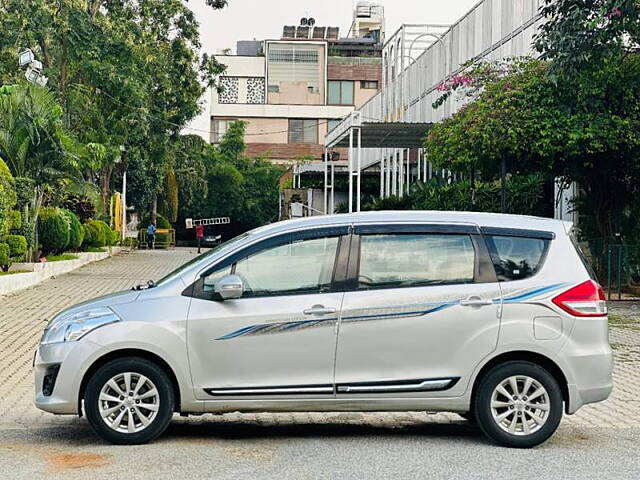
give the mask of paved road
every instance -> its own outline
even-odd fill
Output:
[[[119,448],[97,440],[84,420],[45,414],[32,406],[31,358],[47,319],[60,309],[91,297],[158,278],[195,255],[192,250],[179,249],[172,251],[126,253],[49,281],[34,288],[0,298],[0,479],[103,478],[236,478],[440,478],[563,479],[640,478],[640,325],[636,311],[620,306],[613,309],[618,315],[611,331],[611,341],[616,353],[615,388],[611,399],[604,403],[584,408],[576,415],[565,418],[557,434],[548,443],[533,450],[519,451],[491,446],[476,428],[454,414],[399,413],[277,414],[233,414],[184,419],[177,416],[166,434],[152,445]]]

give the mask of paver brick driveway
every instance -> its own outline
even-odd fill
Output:
[[[195,249],[178,249],[165,251],[139,251],[121,254],[110,259],[92,264],[29,289],[0,298],[0,473],[15,462],[16,468],[6,478],[22,477],[22,454],[26,459],[39,455],[34,467],[24,470],[25,478],[56,471],[72,471],[78,473],[87,468],[97,469],[122,468],[111,465],[98,454],[74,458],[67,436],[83,438],[84,446],[96,444],[102,449],[117,448],[104,445],[91,434],[84,419],[46,414],[33,407],[33,379],[31,367],[34,352],[47,320],[62,308],[99,295],[130,288],[151,279],[158,279],[195,256]],[[427,428],[427,437],[442,436],[452,439],[470,437],[484,449],[488,446],[476,429],[453,413],[427,414],[423,412],[409,413],[369,413],[232,414],[185,419],[176,417],[164,443],[189,438],[195,433],[203,443],[212,432],[237,439],[247,438],[239,445],[230,441],[223,447],[227,460],[237,458],[260,463],[275,455],[269,445],[252,438],[257,431],[259,436],[281,435],[288,438],[322,436],[328,434],[341,437],[347,434],[368,442],[371,435],[405,432],[407,440]],[[629,315],[628,309],[620,309],[613,305],[612,312],[620,314],[611,328],[611,341],[616,357],[614,393],[607,402],[583,408],[575,416],[565,416],[558,433],[545,448],[553,448],[554,442],[577,442],[594,437],[591,432],[609,432],[604,435],[617,436],[616,432],[625,432],[636,438],[640,425],[640,315]],[[248,470],[224,470],[221,463],[220,477],[230,476],[237,478],[248,474]],[[330,462],[329,466],[348,477],[354,472]],[[36,454],[37,448],[29,446],[45,442],[50,450]],[[488,478],[472,468],[467,475]],[[348,465],[359,461],[363,454],[354,454]],[[364,473],[371,466],[361,465],[355,473]],[[195,467],[186,460],[180,471]],[[324,477],[323,472],[315,471],[309,478]],[[638,462],[637,449],[629,462]],[[504,452],[509,450],[490,447],[492,452]],[[411,465],[404,463],[400,471],[405,471]],[[201,451],[202,445],[195,445],[193,451]],[[299,468],[311,467],[305,460]],[[636,463],[638,475],[640,479],[640,464]],[[153,449],[160,446],[134,448]],[[5,452],[13,453],[3,459]],[[319,460],[314,454],[312,463]]]

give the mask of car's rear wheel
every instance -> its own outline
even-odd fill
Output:
[[[171,420],[175,402],[173,390],[170,380],[165,372],[155,364],[143,358],[129,357],[110,361],[98,369],[87,383],[84,405],[86,416],[93,430],[103,439],[116,444],[140,444],[149,442],[164,432]]]
[[[481,380],[476,393],[474,406],[478,423],[486,435],[494,441],[505,446],[519,448],[529,448],[543,443],[555,432],[562,418],[563,400],[560,386],[553,376],[543,368],[533,363],[521,361],[512,361],[494,367]]]

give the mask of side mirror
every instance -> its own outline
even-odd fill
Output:
[[[218,280],[215,284],[214,288],[214,292],[218,295],[221,300],[237,299],[242,297],[244,290],[242,279],[237,275],[226,275]]]

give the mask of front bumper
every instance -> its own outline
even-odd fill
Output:
[[[34,364],[35,388],[35,406],[40,409],[55,414],[79,414],[79,395],[80,387],[85,370],[86,363],[100,347],[96,344],[85,339],[75,342],[65,342],[47,345],[40,345],[35,355]],[[45,381],[45,377],[55,365],[59,365],[53,388],[50,395],[45,395],[43,388]]]

